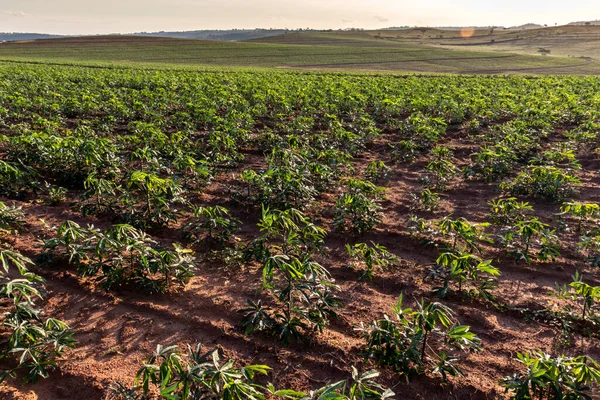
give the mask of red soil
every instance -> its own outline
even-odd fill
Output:
[[[364,342],[354,328],[361,322],[368,322],[388,312],[401,292],[410,304],[422,297],[430,298],[431,284],[422,281],[427,268],[435,261],[437,250],[422,246],[406,232],[406,217],[409,212],[410,194],[420,190],[419,175],[426,161],[422,159],[409,165],[394,166],[389,182],[383,223],[364,237],[350,238],[346,235],[332,233],[327,237],[328,254],[318,260],[331,271],[341,288],[340,295],[345,304],[338,319],[322,334],[315,335],[304,343],[284,347],[276,339],[258,334],[247,336],[238,328],[240,317],[236,311],[261,294],[261,278],[259,265],[250,265],[237,272],[204,263],[184,291],[162,296],[146,296],[135,293],[105,293],[67,268],[36,271],[48,279],[46,313],[65,320],[76,333],[77,347],[67,352],[58,370],[36,385],[23,385],[14,381],[0,388],[0,399],[102,399],[106,397],[106,388],[116,380],[133,386],[135,374],[146,356],[153,352],[157,344],[203,343],[207,349],[221,347],[226,356],[244,363],[267,364],[274,369],[269,379],[278,387],[309,390],[330,381],[348,378],[351,364],[371,369],[359,354]],[[520,364],[514,361],[515,353],[537,349],[552,352],[557,332],[555,328],[514,313],[505,313],[454,294],[443,301],[456,311],[459,319],[482,338],[483,351],[467,356],[462,363],[466,377],[453,378],[446,386],[437,377],[421,376],[408,383],[383,368],[381,382],[394,390],[400,399],[493,399],[506,397],[497,381],[520,370]],[[563,258],[551,263],[514,263],[508,256],[495,263],[502,271],[499,287],[494,292],[498,299],[512,305],[538,309],[557,301],[547,294],[555,282],[568,283],[576,270],[584,270],[588,283],[600,285],[600,271],[584,267],[582,262],[569,257],[570,250],[562,250]],[[108,221],[81,218],[76,203],[55,207],[34,203],[15,202],[27,213],[27,222],[15,240],[15,247],[31,257],[38,255],[42,249],[40,239],[50,235],[41,219],[51,226],[69,219],[102,227],[108,225]],[[444,198],[441,209],[434,213],[421,213],[428,218],[440,218],[450,213],[468,218],[471,222],[485,222],[489,211],[488,200],[498,197],[497,185],[458,179]],[[350,240],[363,243],[372,240],[402,258],[401,266],[378,273],[372,282],[358,282],[355,272],[343,267],[347,262],[344,246]],[[583,166],[581,200],[600,202],[600,162],[594,155],[581,158]],[[461,129],[448,134],[445,144],[454,147],[457,163],[462,166],[476,147]],[[331,230],[331,210],[336,196],[323,196],[309,212],[315,222]],[[230,173],[219,176],[200,198],[203,203],[228,205],[222,185],[232,178]],[[232,212],[244,222],[241,238],[255,237],[258,211],[232,207]],[[571,348],[561,350],[571,354],[587,353],[600,360],[599,339],[583,340],[576,336]],[[383,136],[356,162],[359,172],[386,147]],[[559,206],[532,202],[537,213],[545,222],[553,223]],[[162,241],[179,240],[175,229],[168,229],[156,236]],[[260,164],[262,159],[254,155],[248,157],[243,168]],[[485,259],[500,256],[497,248],[487,247]],[[574,242],[562,235],[565,248],[572,248]]]

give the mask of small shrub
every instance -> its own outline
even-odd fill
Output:
[[[46,182],[45,184],[45,188],[48,193],[49,198],[48,199],[48,203],[51,205],[57,205],[62,203],[66,201],[67,197],[67,189],[59,186],[52,185]]]
[[[501,225],[506,225],[515,224],[518,220],[523,220],[528,212],[533,211],[533,207],[527,202],[519,202],[514,196],[509,198],[501,198],[496,200],[492,200],[487,203],[491,206],[490,218],[494,224]]]
[[[37,180],[37,175],[32,169],[24,167],[23,165],[19,166],[11,163],[0,160],[0,195],[1,195],[11,198],[20,198],[27,192],[38,187]]]
[[[508,175],[517,162],[517,156],[511,148],[505,145],[499,144],[492,147],[483,146],[478,152],[472,155],[473,159],[472,163],[463,170],[463,174],[465,178],[474,178],[481,179],[487,182],[493,182],[503,178]]]
[[[263,286],[273,294],[277,302],[277,308],[263,307],[261,301],[256,302],[248,301],[248,307],[238,311],[243,314],[241,324],[245,329],[247,334],[257,331],[265,331],[275,334],[287,346],[292,340],[301,341],[304,332],[317,331],[321,332],[329,323],[330,319],[337,317],[337,309],[343,305],[333,292],[337,289],[328,271],[322,266],[306,257],[300,259],[283,255],[273,255],[266,260],[263,266]]]
[[[431,303],[419,302],[416,309],[402,308],[403,297],[399,296],[397,304],[393,309],[394,318],[385,317],[366,326],[362,323],[360,330],[367,343],[367,347],[364,352],[365,356],[379,365],[388,366],[408,378],[415,374],[421,374],[429,372],[439,374],[445,382],[448,376],[464,375],[457,364],[459,358],[454,355],[456,351],[461,352],[476,351],[480,349],[480,340],[474,333],[470,332],[470,327],[457,324],[452,310],[441,303]]]
[[[375,268],[384,269],[397,262],[398,258],[392,254],[383,246],[371,242],[371,246],[365,243],[359,243],[352,246],[346,243],[346,249],[350,258],[355,261],[359,261],[365,265],[366,269],[360,272],[359,279],[370,280],[373,278]]]
[[[452,243],[451,245],[452,249],[457,249],[457,246],[464,246],[468,251],[472,251],[476,250],[480,252],[482,251],[481,242],[491,243],[489,235],[485,233],[485,229],[490,225],[487,223],[473,223],[462,217],[453,219],[448,215],[434,224],[439,230],[439,234],[450,239]]]
[[[429,162],[425,167],[426,173],[423,179],[424,184],[429,188],[439,191],[445,191],[456,176],[458,171],[458,169],[450,159],[436,159]]]
[[[375,183],[388,180],[390,172],[390,168],[382,161],[378,160],[379,161],[371,161],[368,165],[365,171],[364,175],[365,179],[371,182]]]
[[[151,398],[171,400],[176,399],[187,400],[198,399],[249,400],[281,399],[294,400],[322,399],[339,400],[363,400],[372,399],[383,400],[393,398],[394,392],[383,387],[373,380],[380,375],[374,370],[361,373],[352,365],[351,370],[351,379],[328,384],[308,393],[289,389],[278,390],[270,383],[264,386],[257,382],[257,375],[268,375],[271,368],[265,365],[250,365],[237,368],[233,360],[221,361],[222,356],[218,350],[203,353],[201,344],[193,348],[189,346],[187,353],[183,353],[175,346],[165,347],[159,344],[155,353],[147,359],[136,375],[135,387],[130,388],[117,381],[109,387],[109,400],[133,400]]]
[[[238,400],[253,400],[264,399],[263,388],[255,382],[256,375],[267,375],[270,368],[264,365],[251,365],[239,368],[235,368],[233,360],[223,362],[217,350],[204,353],[200,344],[193,348],[188,345],[188,353],[181,353],[175,345],[166,347],[158,345],[155,353],[147,359],[136,375],[136,384],[134,388],[130,389],[118,383],[110,388],[114,398],[126,400],[141,398],[147,398],[153,393],[158,393],[161,399],[198,399],[207,398]]]
[[[324,246],[324,239],[327,233],[324,229],[314,224],[299,210],[294,209],[280,210],[271,210],[263,205],[261,220],[257,223],[262,235],[250,242],[243,250],[246,260],[253,260],[263,263],[274,254],[282,254],[301,258],[314,252],[321,252]]]
[[[513,400],[548,399],[559,400],[583,400],[592,399],[591,386],[600,383],[600,365],[589,356],[568,357],[562,356],[556,358],[539,351],[535,351],[531,353],[517,353],[517,360],[526,368],[525,372],[504,378],[500,383],[505,388],[505,392],[510,393]]]
[[[462,293],[468,283],[473,287],[469,290],[468,294],[474,297],[480,296],[489,300],[493,299],[491,292],[497,285],[496,277],[500,275],[499,269],[493,266],[491,260],[483,260],[475,255],[458,250],[442,252],[436,261],[437,266],[430,271],[429,278],[433,280],[441,279],[444,286],[434,288],[434,292],[444,298],[449,290],[450,282],[455,282],[458,286],[458,291]]]
[[[430,190],[429,188],[424,188],[418,195],[413,193],[411,195],[414,206],[413,204],[412,208],[415,209],[430,212],[437,210],[439,207],[439,194]]]
[[[514,257],[518,260],[524,260],[529,264],[532,259],[532,255],[535,255],[539,261],[543,261],[553,260],[560,255],[559,250],[559,242],[554,230],[550,230],[550,226],[535,218],[531,218],[518,221],[513,225],[505,228],[499,238],[502,244],[509,252]],[[531,253],[537,247],[537,254]]]
[[[122,200],[125,210],[123,217],[124,221],[141,229],[162,227],[176,221],[179,214],[178,210],[173,207],[176,203],[184,204],[183,191],[180,185],[176,182],[169,178],[162,178],[156,174],[143,171],[134,171],[128,178],[126,185],[126,190],[122,192]]]
[[[563,201],[572,197],[578,193],[576,187],[580,186],[581,182],[576,176],[572,175],[569,171],[550,166],[536,166],[528,168],[522,172],[511,182],[506,182],[501,185],[501,189],[509,191],[512,195],[521,195],[530,196],[534,198],[554,202]]]
[[[230,240],[234,232],[238,230],[241,223],[238,219],[232,218],[226,208],[219,206],[204,207],[192,206],[195,219],[187,223],[183,228],[183,233],[186,238],[197,243],[202,241],[204,234],[208,240],[219,242],[221,245]]]
[[[112,290],[118,287],[130,285],[152,293],[165,292],[173,285],[184,286],[193,275],[196,262],[191,250],[185,249],[174,243],[172,251],[163,249],[145,233],[125,224],[115,225],[102,232],[92,227],[83,228],[73,221],[67,221],[56,228],[56,237],[46,241],[44,247],[46,251],[45,258],[50,261],[65,260],[76,267],[80,275],[96,277],[97,281],[102,284],[105,290]]]
[[[591,222],[600,217],[600,205],[594,203],[572,202],[566,202],[561,207],[561,215],[569,215],[577,219],[577,225],[576,232],[582,232],[585,222]]]
[[[563,287],[556,285],[557,290],[554,294],[561,298],[569,298],[581,303],[581,320],[588,320],[594,324],[600,324],[600,286],[592,286],[583,282],[582,278],[577,271],[574,277],[572,277],[572,281],[569,286],[563,285]]]
[[[409,163],[413,161],[417,158],[419,154],[419,150],[417,144],[411,141],[403,140],[391,146],[392,148],[392,161],[396,163]]]
[[[377,223],[381,222],[381,215],[379,202],[385,189],[376,186],[371,183],[354,179],[348,180],[349,192],[344,194],[336,201],[336,214],[334,218],[334,227],[338,230],[345,231],[349,225],[353,231],[361,234],[372,230]]]

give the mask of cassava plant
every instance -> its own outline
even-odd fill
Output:
[[[44,188],[48,194],[48,204],[53,205],[57,205],[62,203],[66,201],[67,197],[67,189],[59,186],[48,184],[50,183],[46,182]]]
[[[477,152],[471,155],[473,159],[472,163],[463,169],[463,174],[465,178],[470,178],[481,179],[487,182],[493,182],[506,177],[517,163],[518,158],[513,149],[505,144],[498,144],[494,146],[484,146]]]
[[[593,267],[600,267],[600,235],[590,232],[590,234],[585,234],[581,237],[579,242],[577,244],[578,250],[583,257],[586,263],[588,263]]]
[[[318,172],[313,169],[310,162],[305,155],[297,151],[286,149],[273,149],[267,160],[269,167],[266,171],[245,170],[240,174],[241,181],[246,184],[246,190],[237,196],[253,203],[280,209],[294,208],[299,209],[305,208],[318,194],[315,184],[313,173]]]
[[[67,324],[55,318],[45,318],[42,310],[36,306],[36,300],[43,299],[42,291],[43,278],[31,272],[28,267],[34,264],[31,260],[8,246],[0,237],[0,297],[6,305],[5,312],[0,320],[6,338],[0,345],[0,359],[10,360],[0,367],[0,382],[21,374],[26,382],[34,382],[41,378],[46,378],[52,370],[57,367],[59,359],[66,349],[74,346],[75,342],[72,332]],[[20,225],[21,214],[18,209],[5,206],[4,203],[0,203],[0,236],[12,232]]]
[[[84,196],[87,201],[80,208],[81,212],[84,216],[91,215],[99,215],[104,214],[115,215],[120,212],[119,194],[122,190],[116,181],[117,176],[117,170],[112,173],[102,176],[94,172],[90,173],[84,181],[84,185],[85,191]]]
[[[403,140],[390,146],[392,151],[392,161],[396,163],[409,163],[415,160],[418,156],[420,152],[418,146],[415,142],[408,140]]]
[[[278,390],[270,383],[264,386],[258,382],[258,376],[267,376],[272,369],[265,365],[249,365],[236,368],[234,360],[222,361],[222,352],[218,350],[203,352],[201,344],[194,347],[188,346],[187,352],[182,352],[175,346],[158,345],[155,352],[136,373],[135,387],[128,387],[117,381],[109,387],[109,400],[132,400],[145,399],[155,395],[160,399],[170,400],[177,399],[185,400],[204,399],[243,400],[262,400],[271,399],[304,400],[322,399],[337,400],[383,400],[393,398],[394,392],[373,381],[380,375],[374,370],[361,373],[352,365],[351,370],[351,379],[338,381],[308,392],[288,389]]]
[[[532,260],[532,256],[535,256],[539,261],[543,262],[554,259],[560,256],[558,239],[554,231],[550,229],[549,225],[542,222],[537,218],[534,217],[518,221],[513,225],[505,228],[499,237],[502,246],[509,251],[509,254],[518,260],[523,260],[530,264]]]
[[[481,243],[490,243],[492,242],[488,234],[485,233],[485,229],[490,225],[487,223],[472,223],[465,218],[461,217],[454,219],[453,220],[450,215],[434,223],[442,237],[449,238],[451,242],[451,248],[456,249],[463,246],[466,250],[471,252],[476,250],[480,253],[482,250]]]
[[[561,288],[557,283],[555,295],[556,295],[560,298],[568,298],[580,303],[581,307],[581,320],[587,320],[595,324],[600,324],[600,286],[593,286],[583,282],[582,276],[577,272],[572,278],[572,282],[568,286],[564,284]]]
[[[56,228],[56,236],[45,242],[45,260],[55,262],[63,260],[76,267],[80,275],[95,277],[105,290],[113,290],[119,287],[128,286],[136,287],[151,293],[164,292],[173,286],[183,287],[193,275],[197,263],[190,250],[185,249],[174,242],[172,251],[164,249],[145,233],[129,225],[123,224],[111,226],[103,232],[91,226],[85,229],[75,222],[67,221]]]
[[[384,182],[388,180],[391,169],[381,160],[372,161],[368,164],[364,174],[365,180],[375,183],[383,181]]]
[[[600,384],[600,365],[593,359],[586,355],[571,357],[563,356],[555,357],[540,351],[536,351],[529,353],[517,353],[517,359],[524,367],[525,371],[502,379],[500,383],[514,400],[542,400],[546,399],[561,400],[588,400],[593,398],[592,387]]]
[[[245,250],[247,258],[263,263],[263,288],[267,290],[278,305],[273,308],[263,306],[261,301],[256,302],[248,301],[248,307],[239,311],[244,315],[241,323],[248,333],[255,331],[266,331],[277,335],[283,343],[289,344],[292,339],[301,340],[304,332],[321,331],[329,324],[329,320],[337,316],[336,310],[342,305],[335,295],[337,287],[326,268],[311,259],[311,253],[321,250],[326,232],[314,224],[298,210],[293,209],[272,211],[264,207],[259,227],[262,235],[250,243]]]
[[[110,388],[112,398],[121,400],[142,399],[150,398],[152,393],[158,394],[160,399],[219,399],[242,400],[265,400],[265,389],[256,382],[256,375],[267,375],[270,368],[264,365],[252,365],[236,368],[233,360],[222,361],[218,350],[204,352],[200,344],[195,347],[188,346],[187,353],[183,353],[175,346],[166,346],[158,345],[154,354],[147,359],[136,375],[135,386],[131,388],[126,387],[118,382]]]
[[[300,341],[305,333],[317,331],[322,332],[332,318],[337,318],[337,309],[344,305],[334,294],[338,289],[328,271],[322,266],[306,257],[301,259],[281,254],[270,256],[263,265],[263,287],[271,293],[277,304],[276,308],[264,307],[261,302],[248,302],[248,307],[239,311],[243,314],[241,324],[245,329],[247,334],[257,331],[265,331],[276,335],[286,346],[293,340]]]
[[[461,294],[469,284],[470,288],[467,292],[469,295],[475,297],[480,296],[491,301],[494,298],[491,292],[497,285],[496,277],[500,275],[499,269],[493,266],[491,260],[484,260],[474,254],[466,253],[459,249],[454,251],[450,249],[441,253],[436,261],[436,266],[429,272],[428,277],[432,280],[442,280],[443,286],[434,288],[434,292],[442,297],[446,296],[450,288],[450,283],[453,282],[458,285],[458,290]]]
[[[185,225],[182,230],[184,237],[197,243],[202,241],[205,238],[209,240],[223,244],[231,239],[234,233],[239,229],[241,222],[237,219],[230,216],[229,210],[221,206],[191,206],[195,217]]]
[[[360,330],[366,342],[365,356],[379,365],[389,367],[408,379],[415,374],[433,373],[441,376],[445,382],[449,376],[464,375],[458,365],[458,353],[463,352],[476,351],[480,349],[480,339],[471,331],[469,326],[459,325],[456,320],[454,313],[450,308],[440,303],[427,303],[423,300],[417,303],[417,308],[403,308],[403,296],[400,296],[396,305],[392,310],[394,318],[386,316],[367,325],[361,324]]]
[[[280,210],[271,210],[267,207],[263,206],[261,219],[258,224],[261,235],[249,243],[244,250],[245,255],[247,259],[254,259],[259,262],[263,262],[273,254],[281,254],[299,257],[316,252],[322,252],[324,245],[324,239],[327,233],[323,228],[316,225],[303,213],[299,210],[294,209]]]
[[[122,194],[122,201],[124,205],[125,213],[122,218],[127,222],[139,228],[157,228],[165,226],[177,220],[179,211],[174,208],[177,203],[184,204],[183,192],[181,186],[170,178],[163,178],[152,172],[138,171],[133,171],[127,180],[126,185],[126,189]]]
[[[440,198],[439,194],[435,192],[428,188],[424,188],[419,194],[412,193],[411,196],[413,202],[412,209],[423,211],[430,212],[434,211],[438,209],[440,205]]]
[[[504,182],[500,187],[513,195],[523,195],[551,202],[557,202],[566,200],[575,196],[578,192],[577,188],[581,185],[580,179],[572,174],[570,170],[566,170],[552,166],[535,166],[527,168],[523,171],[511,182]]]
[[[490,213],[490,218],[493,223],[497,225],[509,225],[514,224],[518,221],[524,220],[529,212],[533,211],[533,207],[527,202],[520,202],[514,197],[509,197],[507,198],[501,198],[489,201],[488,204],[491,208]]]
[[[338,230],[344,231],[349,227],[358,234],[362,234],[372,230],[377,223],[381,222],[380,202],[383,198],[383,193],[386,189],[373,185],[372,183],[355,179],[349,179],[347,183],[348,187],[348,192],[343,194],[336,202],[335,210],[336,214],[334,218],[334,227]]]
[[[427,164],[425,168],[426,173],[423,177],[423,181],[426,186],[437,191],[443,191],[447,190],[450,184],[457,175],[458,169],[450,159],[441,158],[443,159],[434,159]]]
[[[358,243],[354,245],[346,244],[346,249],[349,256],[353,262],[349,265],[353,268],[359,269],[359,279],[364,280],[371,280],[374,276],[375,269],[385,269],[398,262],[398,258],[387,250],[384,246],[371,242],[371,244],[363,243]],[[359,267],[364,264],[364,269]]]
[[[576,232],[582,233],[586,224],[594,222],[600,215],[600,205],[595,203],[571,202],[565,202],[561,207],[561,215],[568,215],[576,219]]]
[[[37,179],[37,174],[30,168],[24,167],[26,166],[0,160],[0,195],[1,195],[11,198],[21,198],[28,192],[38,188]]]

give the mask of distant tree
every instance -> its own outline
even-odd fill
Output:
[[[589,22],[585,22],[586,27],[587,26],[590,26],[591,24],[591,22],[587,21]]]
[[[551,50],[549,49],[543,48],[539,48],[538,51],[542,56],[545,56],[551,53]]]

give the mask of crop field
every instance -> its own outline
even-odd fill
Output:
[[[383,42],[390,41],[407,44],[422,44],[433,45],[448,49],[467,50],[491,52],[507,52],[521,54],[538,54],[540,47],[550,50],[552,55],[579,58],[596,61],[600,60],[600,26],[591,26],[565,26],[547,27],[538,29],[514,30],[500,28],[490,29],[492,28],[474,30],[468,37],[463,37],[459,30],[445,30],[430,28],[415,28],[403,30],[373,31],[367,33],[370,37],[379,38]]]
[[[413,42],[378,39],[367,33],[309,33],[291,34],[263,39],[259,41],[233,42],[143,37],[116,36],[50,39],[0,44],[0,61],[37,61],[67,64],[89,63],[181,69],[213,67],[252,68],[271,68],[309,70],[393,72],[438,74],[443,73],[482,74],[599,74],[600,64],[587,60],[563,57],[546,57],[494,51],[476,51],[469,46],[459,49],[440,48],[434,41],[430,45],[419,42]]]
[[[285,71],[182,71],[0,63],[0,228],[1,296],[0,397],[4,399],[368,399],[584,399],[600,397],[600,204],[600,77],[447,76],[438,77],[349,75]]]

